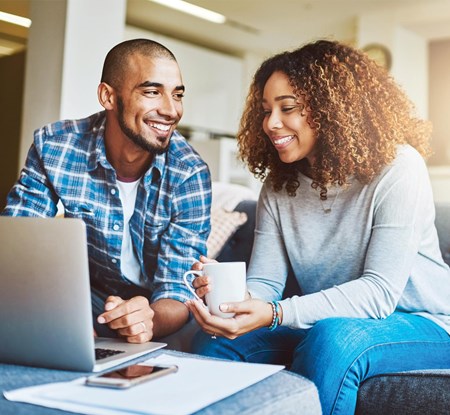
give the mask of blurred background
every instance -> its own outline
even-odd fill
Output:
[[[46,123],[66,118],[81,118],[101,110],[96,93],[104,58],[110,48],[126,38],[145,37],[159,41],[173,51],[180,65],[186,87],[185,112],[179,128],[209,164],[215,181],[243,184],[256,190],[261,186],[236,159],[236,144],[234,138],[248,87],[254,71],[265,58],[282,50],[291,49],[318,38],[336,39],[365,50],[370,56],[388,69],[414,102],[419,115],[433,122],[433,156],[428,163],[436,200],[450,200],[450,0],[193,0],[188,2],[168,0],[0,0],[0,210],[4,204],[6,194],[16,179],[32,140],[33,131]]]

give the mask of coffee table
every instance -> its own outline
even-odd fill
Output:
[[[280,414],[287,415],[291,414],[320,415],[321,411],[317,389],[313,383],[302,377],[287,371],[283,370],[239,392],[213,404],[195,413],[197,415],[265,415]],[[24,387],[52,382],[69,381],[88,374],[84,373],[64,371],[5,364],[0,364],[0,389],[2,393],[0,397],[0,415],[49,415],[72,414],[64,411],[17,402],[10,402],[3,397],[3,391]],[[133,362],[145,360],[151,357],[155,357],[162,353],[193,357],[204,358],[200,356],[162,349],[137,359]]]

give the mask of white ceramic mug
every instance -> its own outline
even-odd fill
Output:
[[[207,275],[210,279],[211,291],[205,295],[206,304],[210,313],[220,317],[227,318],[233,317],[235,313],[225,313],[219,310],[219,306],[223,303],[244,301],[246,292],[246,266],[245,262],[216,262],[204,264],[202,271],[192,270],[185,272],[183,276],[184,283],[197,299],[201,300],[197,295],[187,277],[192,274],[198,276]]]

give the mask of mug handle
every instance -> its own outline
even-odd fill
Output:
[[[198,296],[193,288],[187,279],[187,276],[192,274],[200,276],[204,275],[203,274],[203,272],[199,270],[190,270],[186,272],[185,272],[183,276],[183,279],[184,283],[189,290],[195,297],[197,299],[200,301],[202,301],[202,299]]]

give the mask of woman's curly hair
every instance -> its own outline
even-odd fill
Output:
[[[278,71],[286,74],[296,96],[304,96],[309,125],[317,131],[316,158],[309,171],[313,180],[312,187],[320,189],[321,198],[326,199],[327,185],[344,185],[351,174],[362,183],[369,183],[387,165],[393,161],[399,144],[411,144],[424,158],[430,154],[429,144],[431,131],[429,123],[415,116],[413,104],[388,73],[360,51],[335,41],[320,40],[290,52],[284,52],[267,59],[256,72],[249,91],[237,138],[241,159],[248,164],[250,171],[263,181],[270,173],[270,181],[275,191],[280,191],[284,185],[289,195],[294,196],[299,185],[298,171],[307,164],[306,159],[287,164],[281,161],[275,148],[263,130],[264,114],[262,104],[264,86],[271,75]]]

